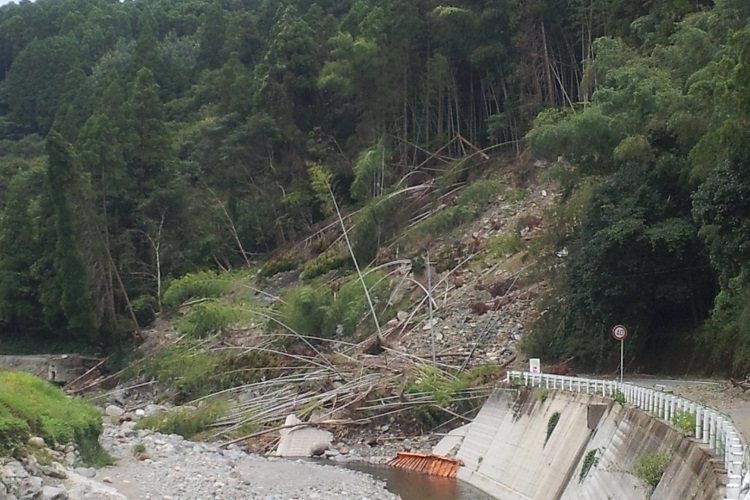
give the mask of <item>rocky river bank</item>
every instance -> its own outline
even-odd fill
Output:
[[[19,500],[84,500],[161,499],[165,500],[234,499],[320,499],[327,498],[368,499],[395,499],[399,497],[387,491],[383,483],[366,474],[343,468],[323,466],[308,460],[285,459],[248,453],[235,444],[221,448],[220,443],[193,442],[175,434],[167,435],[144,429],[135,429],[137,418],[145,416],[145,411],[112,417],[111,413],[119,413],[115,407],[109,406],[104,415],[104,429],[100,439],[102,446],[117,460],[115,465],[95,469],[79,466],[78,453],[73,446],[48,447],[40,438],[32,438],[38,451],[20,460],[7,460],[0,469],[0,499]],[[429,446],[428,438],[389,443],[384,446],[371,446],[366,443],[338,443],[329,447],[319,460],[370,460],[383,463],[396,450],[405,448],[418,449]],[[36,456],[49,457],[49,460],[39,460]],[[155,404],[148,412],[160,409]]]

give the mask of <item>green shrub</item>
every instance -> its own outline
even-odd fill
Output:
[[[370,308],[360,279],[355,275],[342,285],[332,303],[325,327],[327,331],[340,331],[344,337],[352,336],[360,327],[367,331],[374,331],[374,323],[370,313]],[[390,283],[381,273],[371,272],[364,275],[364,282],[375,305],[385,300],[385,295],[388,291]],[[390,318],[390,314],[396,314],[392,311],[383,311],[381,306],[378,318],[381,325]],[[368,317],[367,321],[363,323],[364,315]]]
[[[561,415],[560,412],[554,412],[550,417],[548,421],[545,440],[544,445],[547,443],[551,435],[559,421]]]
[[[11,440],[3,445],[5,449],[19,445],[29,434],[38,435],[51,444],[62,444],[75,443],[80,451],[82,460],[94,465],[110,462],[111,458],[103,451],[98,442],[98,437],[102,430],[102,423],[99,411],[79,399],[68,398],[60,389],[32,375],[19,372],[0,372],[0,420],[3,433]]]
[[[354,276],[341,286],[335,298],[329,288],[317,288],[306,284],[289,290],[285,298],[286,302],[280,310],[280,321],[299,334],[317,337],[330,338],[337,333],[345,337],[351,335],[362,325],[364,316],[371,312],[360,279]],[[368,273],[363,280],[375,302],[381,297],[388,288],[388,282],[380,273]],[[364,328],[369,328],[366,324]]]
[[[467,206],[455,205],[441,210],[411,227],[404,235],[404,239],[408,242],[415,241],[428,236],[444,234],[451,231],[462,224],[475,220],[479,214],[476,210]]]
[[[548,389],[544,388],[540,388],[535,391],[535,395],[536,399],[543,403],[547,400],[549,393]]]
[[[661,479],[668,463],[669,459],[665,454],[658,452],[652,452],[637,459],[634,468],[635,475],[645,483],[650,486],[655,488]]]
[[[213,300],[196,304],[183,316],[177,322],[177,327],[180,332],[192,338],[199,338],[219,332],[223,328],[237,322],[241,318],[239,306],[225,304],[219,301]]]
[[[132,300],[131,304],[133,311],[140,326],[145,326],[151,323],[154,319],[157,311],[158,305],[157,299],[154,296],[146,294],[147,295],[142,295]]]
[[[285,359],[280,355],[260,350],[228,349],[217,352],[205,350],[193,341],[184,341],[163,349],[159,354],[144,361],[140,366],[140,373],[144,378],[157,380],[173,391],[173,400],[179,404],[226,389],[279,376],[278,368],[284,365]]]
[[[300,277],[304,280],[309,280],[327,273],[332,270],[341,268],[352,262],[348,253],[339,248],[335,247],[329,249],[321,254],[315,259],[305,263]]]
[[[401,230],[409,216],[404,214],[409,208],[402,194],[387,194],[371,200],[360,211],[357,215],[354,222],[355,226],[351,236],[354,256],[362,268],[374,260],[380,247],[388,245],[394,236]]]
[[[614,393],[613,397],[614,401],[622,406],[626,403],[626,399],[624,394],[620,391],[618,390]]]
[[[176,307],[191,299],[202,298],[216,298],[220,297],[228,292],[230,287],[231,282],[228,275],[209,271],[191,273],[172,281],[164,293],[163,302],[166,306]]]
[[[196,408],[190,407],[161,412],[142,419],[135,426],[136,429],[151,429],[166,434],[178,434],[188,439],[192,438],[209,429],[209,426],[227,414],[228,408],[226,404],[221,403],[217,404],[206,405]]]
[[[192,343],[184,342],[165,348],[158,355],[144,362],[143,374],[148,378],[153,378],[167,385],[178,393],[176,398],[183,401],[206,394],[212,389],[209,375],[215,372],[221,364],[221,359],[218,355],[196,349]]]
[[[455,393],[468,387],[467,379],[460,377],[456,377],[436,367],[425,365],[418,365],[415,369],[414,373],[415,379],[407,384],[405,392],[412,393],[428,393],[433,397],[436,403],[442,406],[447,406],[450,402],[452,397]]]
[[[581,470],[579,476],[579,483],[582,483],[587,476],[591,468],[596,466],[598,463],[598,458],[596,455],[599,449],[593,449],[588,451],[584,458]]]
[[[671,419],[671,423],[681,431],[685,436],[691,436],[695,434],[696,420],[696,415],[691,412],[683,410],[677,410]]]
[[[285,302],[280,311],[281,315],[280,321],[298,334],[310,336],[320,336],[331,337],[333,332],[323,335],[323,325],[327,323],[331,303],[333,298],[330,291],[326,289],[319,289],[309,285],[302,285],[288,291],[285,298]]]
[[[266,262],[261,268],[259,272],[259,276],[265,278],[273,276],[279,273],[293,270],[297,268],[299,262],[299,258],[294,252],[287,252]]]

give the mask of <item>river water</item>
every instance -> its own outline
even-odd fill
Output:
[[[388,490],[399,495],[405,500],[493,500],[493,498],[477,488],[456,479],[450,479],[411,472],[401,469],[364,463],[345,463],[345,466],[349,468],[367,473],[386,482]]]

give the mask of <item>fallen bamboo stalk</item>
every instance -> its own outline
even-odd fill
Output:
[[[94,366],[85,372],[81,375],[70,382],[69,382],[64,386],[63,390],[67,391],[72,386],[96,370],[104,364],[109,358],[108,357],[101,360]],[[77,391],[73,391],[72,394],[77,394]]]

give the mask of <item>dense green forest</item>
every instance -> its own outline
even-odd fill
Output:
[[[676,337],[715,370],[750,371],[750,129],[750,4],[744,0],[218,0],[27,0],[0,8],[0,337],[67,338],[110,347],[158,313],[169,280],[198,270],[250,268],[259,259],[306,236],[336,212],[362,208],[351,238],[362,267],[393,241],[405,203],[393,195],[414,179],[447,178],[439,158],[461,159],[472,145],[497,156],[550,159],[549,178],[560,183],[564,201],[549,217],[548,246],[567,251],[566,259],[540,256],[540,270],[553,283],[542,314],[523,344],[527,352],[547,359],[574,356],[581,365],[603,367],[614,349],[605,332],[617,321],[631,328],[630,351],[657,355],[674,348]]]

